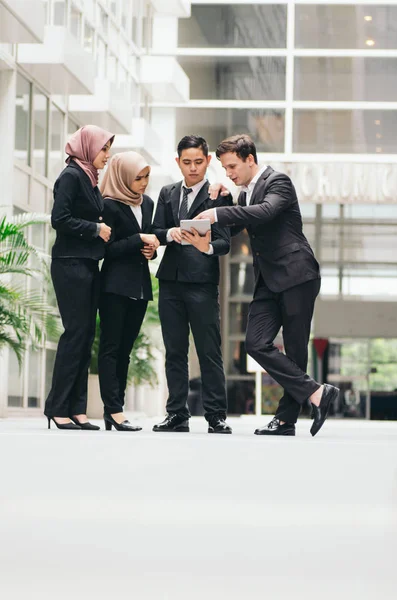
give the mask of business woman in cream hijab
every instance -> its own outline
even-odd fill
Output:
[[[154,206],[152,199],[145,194],[150,175],[150,167],[141,155],[132,151],[113,155],[100,187],[105,203],[105,218],[112,231],[111,238],[105,249],[105,257],[101,272],[101,291],[99,308],[101,327],[98,367],[101,394],[104,405],[104,420],[107,431],[113,428],[119,431],[139,431],[142,427],[133,425],[126,420],[123,411],[130,354],[141,327],[149,301],[153,299],[148,261],[154,257],[159,243],[156,237],[150,233]]]

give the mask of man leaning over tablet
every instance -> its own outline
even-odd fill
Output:
[[[166,351],[166,374],[169,394],[166,406],[167,415],[164,421],[154,426],[153,430],[159,432],[188,432],[190,414],[187,404],[189,374],[188,366],[189,328],[191,328],[200,365],[202,384],[202,400],[209,433],[233,433],[226,421],[227,405],[224,370],[221,349],[219,300],[218,296],[219,272],[219,256],[228,253],[230,248],[230,235],[228,230],[215,225],[204,237],[194,231],[181,234],[180,220],[192,219],[201,212],[214,206],[208,195],[209,184],[205,177],[211,158],[208,154],[208,145],[202,137],[191,135],[185,137],[179,142],[177,162],[184,177],[183,181],[163,187],[160,194],[154,219],[152,231],[158,238],[161,244],[167,246],[157,274],[160,286],[159,301],[159,311],[163,338]],[[216,206],[232,206],[232,196],[223,197],[219,195]],[[183,238],[190,245],[182,245]]]

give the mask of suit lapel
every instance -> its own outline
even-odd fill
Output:
[[[193,215],[198,209],[208,198],[208,191],[209,185],[207,181],[200,190],[192,204],[188,212],[188,218],[192,218]]]
[[[142,231],[145,231],[151,224],[151,216],[152,218],[150,207],[150,203],[144,200],[146,199],[144,198],[141,206],[142,212]]]
[[[73,168],[77,168],[81,173],[81,179],[84,187],[89,198],[91,198],[93,203],[100,212],[102,212],[104,208],[103,200],[101,195],[96,193],[94,188],[92,187],[91,180],[78,165],[74,166],[73,164]]]
[[[179,226],[179,215],[180,199],[182,182],[178,182],[174,187],[171,192],[170,197],[171,206],[175,224]]]
[[[261,176],[257,182],[252,193],[250,205],[254,205],[263,201],[263,195],[262,193],[264,189],[267,178],[275,171],[271,167],[267,167],[267,168]]]
[[[137,220],[130,206],[121,202],[118,202],[119,205],[121,210],[125,215],[128,219],[134,226],[137,231],[141,231],[141,229]]]

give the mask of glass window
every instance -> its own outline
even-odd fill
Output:
[[[137,0],[132,3],[132,8],[131,31],[131,40],[138,46],[140,46],[142,42],[143,14],[142,13],[142,4],[141,0]]]
[[[107,78],[110,82],[115,83],[116,83],[117,79],[117,61],[116,56],[110,53],[108,53],[107,68]]]
[[[102,78],[106,78],[106,68],[107,70],[106,62],[107,48],[105,44],[101,38],[97,38],[97,55],[96,59],[97,63],[97,73],[98,77]]]
[[[231,249],[230,256],[234,258],[238,257],[243,260],[250,256],[251,250],[249,237],[247,231],[243,230],[241,233],[231,238]]]
[[[237,48],[284,48],[286,44],[286,6],[280,5],[243,4],[203,5],[192,5],[191,15],[190,19],[179,19],[179,47],[214,47]]]
[[[329,57],[295,57],[294,81],[295,85],[295,99],[305,101],[389,101],[394,102],[397,96],[397,58]]]
[[[46,206],[46,190],[47,188],[37,181],[32,178],[31,182],[31,186],[29,202],[30,208],[33,212],[38,212],[42,213],[45,212]]]
[[[128,18],[130,6],[130,3],[126,2],[122,1],[124,2],[121,2],[121,27],[128,35]]]
[[[31,99],[31,84],[18,73],[17,76],[16,103],[15,144],[14,157],[25,164],[30,164],[30,155],[29,151],[30,139]]]
[[[376,153],[393,154],[397,152],[396,138],[397,134],[397,111],[377,110],[294,110],[294,152],[333,153]]]
[[[23,407],[23,365],[20,369],[15,353],[11,350],[9,352],[8,379],[8,407]]]
[[[373,296],[381,298],[397,297],[397,270],[394,266],[389,269],[383,266],[381,267],[368,265],[364,267],[350,266],[345,266],[343,270],[343,278],[342,289],[344,295],[365,296]]]
[[[285,100],[285,58],[277,57],[180,57],[179,61],[190,80],[190,97],[194,99],[234,99],[243,101],[248,100]]]
[[[35,90],[33,98],[34,124],[33,160],[33,168],[42,175],[46,175],[47,155],[47,138],[48,128],[47,124],[48,112],[48,98],[44,95]]]
[[[296,5],[295,45],[299,48],[331,48],[393,49],[397,48],[397,6],[374,5],[320,5],[310,4]]]
[[[67,127],[67,136],[69,137],[79,129],[79,127],[72,119],[68,118]]]
[[[45,397],[47,397],[50,391],[52,383],[53,368],[55,363],[56,351],[50,349],[46,349],[45,354]]]
[[[231,302],[229,305],[229,334],[233,335],[234,334],[245,334],[247,325],[250,302]]]
[[[109,28],[109,33],[108,37],[109,41],[109,45],[113,52],[117,54],[118,56],[119,50],[119,32],[113,24],[111,24]]]
[[[49,156],[49,166],[48,177],[53,180],[57,178],[63,166],[64,144],[64,114],[51,103],[51,113],[50,111],[51,127],[50,147]]]
[[[108,23],[108,17],[105,11],[98,5],[99,23],[99,27],[103,34],[107,35]]]
[[[84,48],[88,53],[93,54],[94,42],[94,30],[86,20],[84,27],[84,35],[83,44]]]
[[[282,152],[284,148],[284,111],[271,109],[203,109],[177,108],[176,131],[177,139],[181,139],[185,135],[187,130],[196,132],[207,140],[211,150],[215,150],[220,141],[233,134],[237,131],[250,133],[256,145],[258,152]]]
[[[255,279],[253,265],[251,261],[247,262],[243,262],[230,264],[230,289],[229,293],[232,298],[236,297],[247,296],[251,297],[253,295],[255,283]]]
[[[69,28],[72,34],[78,39],[80,39],[82,27],[82,13],[72,4],[70,12],[70,21]]]
[[[334,267],[328,267],[321,266],[321,285],[320,294],[324,296],[332,296],[339,295],[340,289],[340,283],[339,270],[336,266]]]
[[[372,223],[367,225],[350,223],[341,225],[341,234],[343,237],[344,255],[344,260],[350,262],[370,262],[374,263],[378,262],[389,263],[397,262],[397,225],[377,225]]]
[[[18,168],[14,168],[13,191],[13,203],[18,205],[27,205],[29,201],[29,176]]]
[[[340,241],[341,231],[339,223],[322,223],[321,230],[321,262],[331,262],[338,263],[340,259]]]
[[[353,203],[355,204],[344,205],[344,216],[345,220],[349,219],[379,221],[388,221],[393,220],[397,222],[397,204],[391,205],[385,204],[373,205],[369,204],[363,205]]]
[[[65,26],[66,22],[66,4],[65,0],[52,0],[53,2],[53,24],[57,26]]]
[[[86,18],[90,19],[91,22],[94,22],[95,14],[95,0],[85,0],[84,3],[84,13]]]
[[[29,372],[27,384],[28,388],[28,408],[38,408],[40,405],[40,393],[41,369],[42,351],[29,351]]]

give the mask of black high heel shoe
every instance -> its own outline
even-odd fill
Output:
[[[71,420],[83,430],[100,430],[100,427],[92,424],[89,422],[88,421],[83,423],[79,421],[74,417],[70,417]]]
[[[117,431],[141,431],[143,427],[132,425],[127,419],[120,424],[115,421],[110,415],[104,413],[104,417],[105,427],[108,432],[112,429],[112,425]]]
[[[58,429],[69,430],[80,430],[81,426],[74,423],[69,423],[61,424],[57,422],[56,422],[54,417],[47,417],[48,421],[48,429],[52,428],[51,427],[51,420],[53,421]]]

